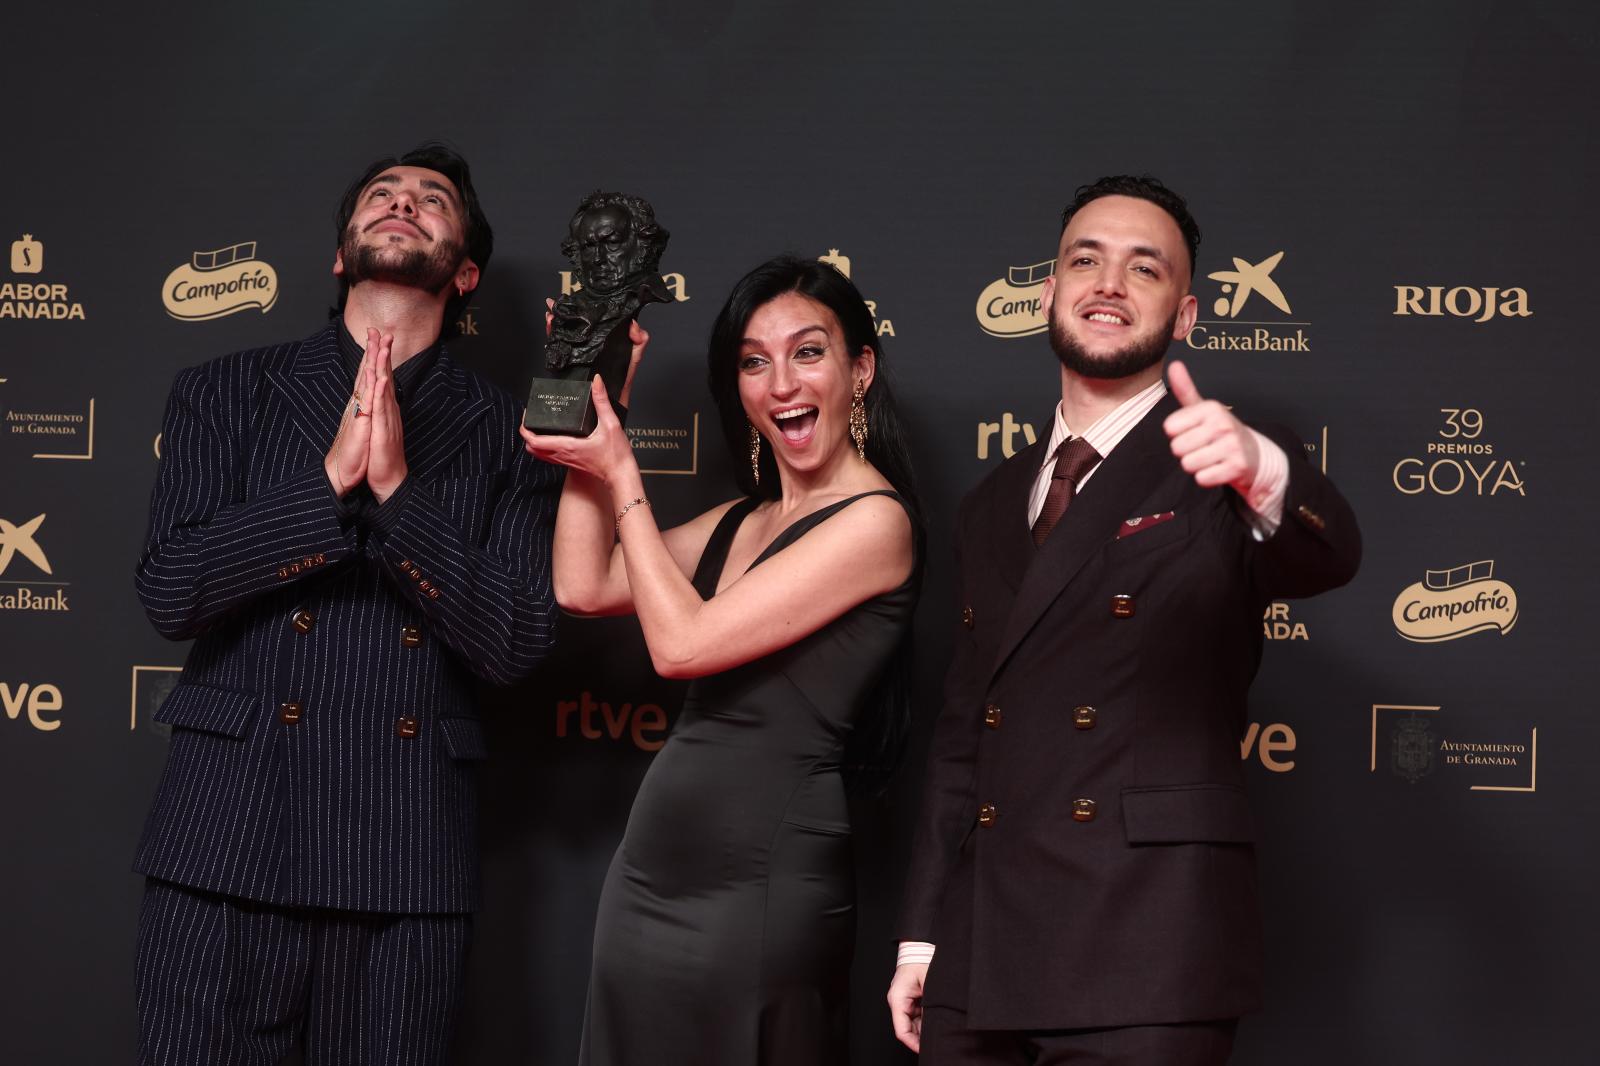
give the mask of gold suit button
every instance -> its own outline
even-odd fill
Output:
[[[430,599],[436,600],[439,599],[440,595],[438,588],[434,587],[429,589],[427,593]]]
[[[281,723],[288,725],[294,725],[301,721],[304,709],[300,703],[293,701],[286,701],[280,705],[279,718]]]
[[[312,629],[315,622],[315,617],[313,613],[303,609],[295,610],[291,618],[292,627],[300,634],[308,634]]]
[[[975,617],[973,608],[969,606],[965,606],[962,611],[962,622],[965,627],[970,630],[974,628],[975,622]]]
[[[983,720],[985,725],[992,729],[998,729],[1002,721],[1002,709],[996,705],[991,703],[985,706]]]
[[[1307,506],[1303,504],[1297,507],[1296,512],[1305,524],[1314,530],[1320,532],[1325,528],[1325,520],[1316,512]]]
[[[419,627],[407,625],[401,628],[401,643],[403,647],[410,648],[418,647],[422,641],[421,633]]]
[[[402,716],[396,722],[396,733],[400,738],[409,739],[416,737],[420,730],[418,720],[411,716]]]
[[[984,827],[989,827],[993,825],[997,817],[997,809],[995,805],[986,803],[979,808],[978,820],[980,825]]]
[[[1093,799],[1079,798],[1073,801],[1072,819],[1076,822],[1089,822],[1095,818],[1097,805]]]
[[[1135,602],[1132,596],[1124,594],[1120,594],[1112,597],[1111,604],[1111,613],[1113,617],[1121,619],[1132,618],[1135,613]]]
[[[1081,730],[1093,729],[1097,720],[1097,710],[1091,706],[1079,706],[1074,709],[1073,720],[1074,727]]]

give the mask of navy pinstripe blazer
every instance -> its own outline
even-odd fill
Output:
[[[195,639],[178,685],[155,718],[173,726],[168,760],[135,862],[136,871],[186,886],[279,904],[391,913],[463,912],[478,906],[475,763],[486,755],[469,674],[502,684],[530,672],[552,643],[555,616],[549,563],[560,471],[528,457],[515,432],[520,414],[511,397],[440,355],[413,391],[403,425],[409,480],[371,522],[353,523],[335,504],[322,465],[354,383],[331,324],[303,341],[237,353],[179,373],[169,400],[147,544],[136,571],[137,592],[155,628],[170,639]]]

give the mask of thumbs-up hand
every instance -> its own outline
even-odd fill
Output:
[[[1233,486],[1244,495],[1255,481],[1261,464],[1261,452],[1257,436],[1218,401],[1203,399],[1184,364],[1174,360],[1168,367],[1169,388],[1181,407],[1165,420],[1163,427],[1169,438],[1173,453],[1201,487]]]

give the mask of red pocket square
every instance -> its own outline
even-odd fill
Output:
[[[1174,518],[1176,512],[1169,511],[1148,516],[1130,518],[1124,521],[1118,529],[1117,539],[1121,539],[1144,531]]]

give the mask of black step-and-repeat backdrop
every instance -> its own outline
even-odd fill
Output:
[[[597,186],[646,195],[674,235],[664,266],[676,300],[646,312],[653,339],[630,427],[661,520],[682,520],[733,493],[704,386],[703,341],[733,280],[779,250],[828,258],[871,299],[889,364],[908,410],[932,529],[929,580],[919,618],[920,725],[910,764],[886,800],[861,807],[854,1061],[901,1064],[881,1000],[893,965],[888,931],[952,624],[949,523],[960,494],[1046,427],[1058,380],[1037,307],[1065,200],[1101,173],[1150,170],[1188,195],[1206,235],[1195,279],[1202,320],[1181,352],[1205,392],[1293,426],[1360,513],[1368,552],[1354,585],[1310,603],[1275,603],[1261,622],[1269,642],[1242,747],[1261,816],[1270,977],[1268,1009],[1242,1027],[1238,1063],[1573,1063],[1593,1058],[1584,1024],[1598,995],[1596,662],[1595,342],[1597,21],[1591,5],[1445,0],[1350,6],[1303,1],[1213,5],[737,4],[708,0],[535,4],[211,5],[109,12],[74,3],[7,9],[0,86],[8,134],[0,183],[0,1006],[9,1062],[82,1064],[132,1060],[132,950],[140,882],[127,868],[168,740],[150,718],[184,658],[147,625],[131,588],[173,372],[231,350],[306,335],[326,318],[336,196],[370,159],[442,136],[469,155],[500,250],[452,345],[461,360],[520,394],[542,331],[542,301],[568,283],[557,246],[573,205]],[[640,777],[672,725],[683,687],[655,678],[632,620],[564,622],[557,654],[528,684],[483,693],[493,753],[484,778],[486,887],[458,1056],[462,1063],[568,1063],[576,1057],[595,898]]]

